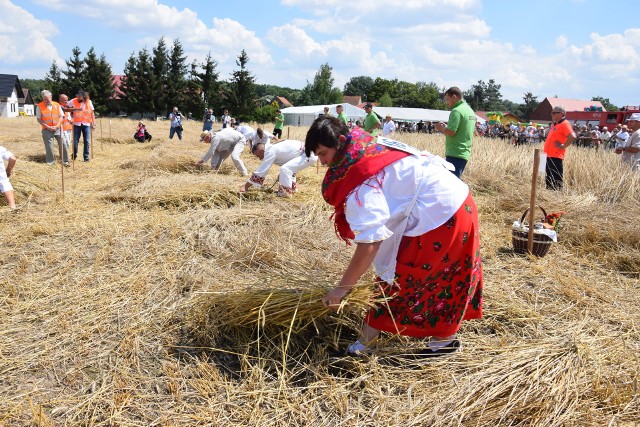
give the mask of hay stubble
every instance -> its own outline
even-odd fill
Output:
[[[567,157],[567,192],[540,192],[540,202],[547,210],[568,210],[559,243],[543,259],[530,259],[510,253],[509,227],[527,205],[531,148],[509,146],[497,140],[477,140],[466,178],[474,191],[480,211],[486,287],[485,318],[466,323],[460,331],[465,351],[448,358],[418,365],[389,366],[382,356],[393,349],[420,345],[417,341],[388,336],[380,345],[380,355],[349,363],[348,375],[335,375],[327,361],[332,346],[354,336],[360,313],[337,317],[304,309],[307,298],[337,280],[351,253],[335,236],[319,191],[320,177],[313,168],[301,173],[302,193],[284,201],[269,193],[238,194],[242,179],[229,164],[218,174],[196,170],[191,163],[207,148],[196,140],[200,124],[187,122],[184,142],[168,141],[166,122],[151,122],[152,144],[126,144],[136,122],[113,119],[113,139],[96,145],[92,163],[79,163],[67,173],[64,199],[59,193],[59,170],[37,162],[43,150],[36,122],[30,119],[3,120],[0,142],[20,157],[13,183],[21,210],[15,215],[0,207],[1,262],[0,289],[0,425],[369,425],[630,425],[640,419],[638,389],[640,232],[630,216],[640,203],[639,178],[620,169],[612,153],[574,148]],[[296,299],[298,325],[287,311],[279,328],[270,329],[268,316],[257,327],[233,322],[233,311],[287,291]],[[442,155],[441,137],[408,135],[405,141]],[[215,309],[228,309],[227,317],[212,314],[207,296],[219,293],[234,298]],[[305,129],[291,128],[292,137],[303,139]],[[258,165],[245,151],[244,158],[250,170]]]

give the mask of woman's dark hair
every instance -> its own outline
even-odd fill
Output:
[[[349,132],[349,129],[343,121],[335,117],[320,117],[313,122],[306,136],[305,143],[305,153],[307,157],[313,152],[315,152],[320,144],[326,147],[338,149],[339,145],[339,139],[340,135],[348,136]]]

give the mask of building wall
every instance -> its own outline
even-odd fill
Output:
[[[18,117],[19,112],[18,99],[17,93],[15,89],[12,92],[11,97],[8,98],[6,102],[0,102],[0,117]]]

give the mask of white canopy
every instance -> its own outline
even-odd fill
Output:
[[[416,108],[392,107],[384,107],[374,106],[373,111],[378,115],[384,119],[389,114],[394,121],[404,121],[417,122],[421,120],[424,122],[447,122],[449,117],[450,111],[446,110],[436,110]],[[484,124],[485,120],[476,115],[477,121]]]
[[[285,125],[300,126],[310,126],[316,118],[324,114],[324,108],[329,106],[329,110],[332,115],[337,116],[335,108],[338,105],[342,105],[345,113],[347,117],[355,122],[357,120],[363,120],[366,115],[365,111],[348,103],[344,103],[340,104],[317,105],[309,106],[292,107],[281,109],[281,111],[285,117]]]

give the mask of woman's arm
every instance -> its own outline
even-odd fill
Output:
[[[370,243],[357,243],[356,249],[354,254],[338,285],[324,296],[322,300],[324,305],[332,309],[337,310],[341,301],[353,288],[362,275],[365,273],[373,261],[378,251],[382,241]]]

